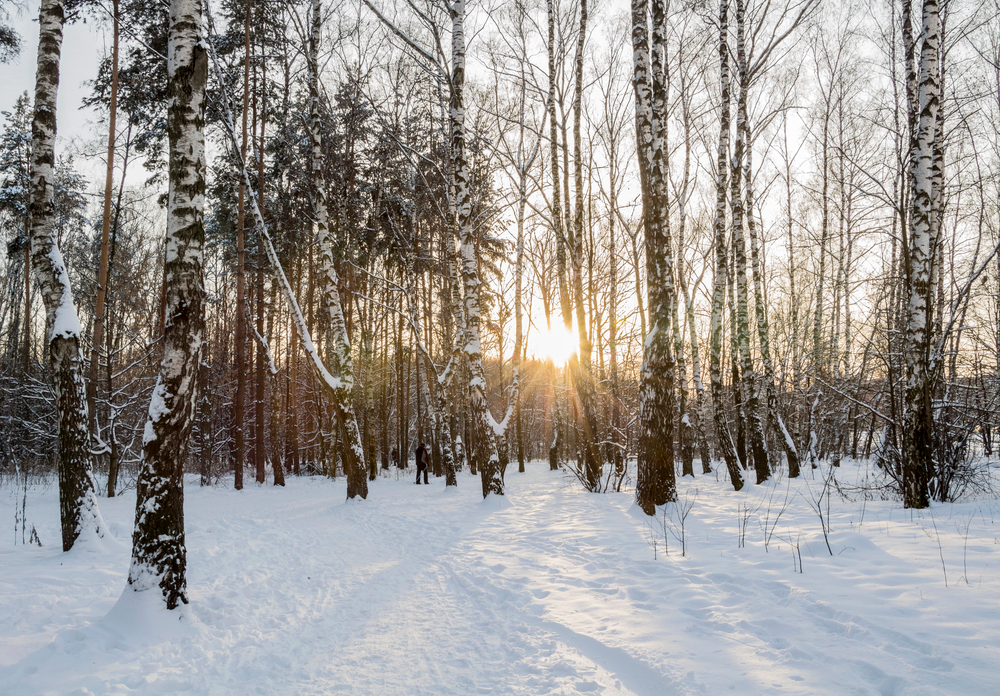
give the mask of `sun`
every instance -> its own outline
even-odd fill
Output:
[[[544,360],[551,359],[555,365],[560,366],[568,362],[573,355],[577,353],[578,349],[577,342],[572,333],[563,326],[559,325],[534,334],[531,338],[531,345],[530,352],[535,358]]]

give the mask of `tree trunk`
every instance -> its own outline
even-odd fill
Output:
[[[552,183],[551,209],[553,232],[556,244],[556,256],[561,315],[565,326],[569,329],[572,321],[572,313],[567,268],[566,238],[563,223],[563,216],[559,154],[558,121],[556,117],[556,53],[557,49],[555,29],[556,21],[556,11],[555,0],[547,0],[548,44],[548,100],[547,104],[550,135],[550,152]]]
[[[104,527],[97,505],[90,450],[91,442],[81,346],[82,331],[73,301],[72,288],[56,237],[55,223],[55,160],[56,108],[62,38],[65,15],[62,0],[43,0],[39,12],[39,40],[35,92],[35,108],[32,123],[30,222],[31,258],[46,312],[46,335],[58,424],[58,464],[62,542],[64,551],[70,550],[81,535],[104,536]]]
[[[210,367],[206,361],[202,360],[199,367],[199,385],[201,393],[198,399],[198,450],[200,481],[201,487],[211,485],[211,459],[212,451],[210,437],[211,426],[210,379]]]
[[[183,499],[183,473],[194,416],[201,351],[204,339],[204,299],[203,270],[205,170],[204,117],[207,58],[201,38],[202,8],[200,0],[171,0],[168,30],[169,53],[168,72],[169,197],[168,202],[165,314],[163,359],[150,405],[143,441],[143,459],[137,486],[136,519],[128,584],[135,592],[159,588],[168,610],[187,603]]]
[[[578,463],[578,469],[588,490],[595,492],[599,490],[602,475],[603,463],[597,443],[600,436],[596,407],[596,394],[591,367],[592,347],[587,327],[583,283],[584,193],[581,122],[582,108],[584,48],[586,37],[587,15],[587,0],[580,0],[580,24],[575,65],[575,83],[573,111],[575,209],[572,242],[572,264],[577,328],[579,340],[579,355],[571,361],[574,383],[583,418],[581,450],[583,462]]]
[[[286,469],[297,476],[300,472],[299,433],[298,380],[298,369],[297,352],[294,346],[298,338],[296,328],[293,321],[289,321],[288,359],[288,397],[286,431]],[[296,289],[302,273],[298,272],[295,276]]]
[[[658,110],[656,105],[665,105],[665,87],[661,53],[663,49],[663,3],[659,0],[653,2],[653,48],[649,50],[647,0],[632,0],[632,34],[637,143],[645,232],[647,291],[650,315],[650,333],[645,337],[644,356],[640,385],[638,472],[636,490],[637,502],[647,515],[655,514],[655,507],[676,499],[676,488],[673,462],[674,371],[669,322],[669,303],[673,298],[670,238],[666,195],[665,126],[665,106]],[[653,65],[650,71],[651,52]]]
[[[465,66],[465,45],[464,22],[466,9],[464,0],[457,0],[449,5],[452,22],[452,66],[449,115],[451,143],[450,156],[454,183],[455,223],[461,246],[461,277],[464,290],[465,342],[464,351],[469,372],[468,390],[470,401],[473,442],[469,453],[480,473],[484,498],[490,494],[504,495],[504,486],[496,441],[495,421],[490,413],[486,397],[486,383],[481,350],[481,336],[480,281],[475,246],[471,191],[472,173],[466,156],[464,96]]]
[[[264,288],[264,260],[263,243],[258,240],[255,300],[255,310],[256,332],[260,340],[256,348],[254,411],[254,450],[255,480],[259,485],[265,482],[266,472],[267,450],[265,420],[265,352],[267,348],[265,343],[264,326],[265,295]],[[258,110],[262,90],[266,94],[266,86],[263,80],[258,90],[256,72],[254,78],[254,97],[253,116],[255,137],[258,124],[260,129],[260,138],[256,147],[257,157],[258,180],[257,184],[258,208],[262,212],[264,208],[264,110],[262,102]]]
[[[101,246],[97,293],[95,303],[92,345],[87,388],[87,399],[91,433],[94,438],[99,438],[99,432],[96,409],[96,397],[100,358],[103,347],[106,297],[108,283],[109,249],[115,148],[118,78],[119,32],[119,0],[113,0],[113,34],[112,67],[106,173],[102,221]],[[113,487],[109,487],[109,497],[113,497]]]
[[[24,247],[24,298],[23,339],[22,368],[24,375],[29,375],[31,371],[31,275],[32,268],[31,263],[31,218],[30,214],[25,216],[24,229],[25,236],[29,241]]]
[[[310,42],[310,134],[312,142],[311,168],[312,172],[316,234],[321,256],[321,288],[323,308],[326,313],[326,364],[334,377],[330,396],[342,426],[342,433],[340,453],[348,483],[347,498],[367,497],[368,483],[360,432],[353,408],[352,397],[354,382],[351,349],[339,291],[339,279],[334,260],[334,240],[327,213],[325,185],[322,174],[322,141],[319,106],[319,40],[322,20],[320,0],[313,0],[313,12]]]
[[[920,50],[918,94],[919,99],[916,138],[916,160],[911,169],[911,195],[912,219],[909,239],[908,276],[908,318],[905,337],[905,352],[907,375],[902,451],[904,508],[926,508],[929,504],[929,486],[933,470],[932,456],[933,424],[932,400],[935,368],[931,358],[931,335],[933,312],[931,302],[934,253],[932,245],[935,223],[935,183],[941,162],[935,155],[940,103],[939,64],[939,14],[937,0],[924,0],[922,12],[922,40]]]
[[[243,487],[245,448],[244,422],[246,391],[246,326],[245,251],[245,206],[246,186],[241,177],[238,190],[237,231],[237,263],[235,367],[237,381],[234,408],[235,443],[234,481],[235,489],[240,491]],[[247,156],[249,100],[250,62],[250,0],[246,0],[244,31],[244,70],[241,157],[245,163]]]
[[[725,411],[722,372],[722,351],[724,311],[728,273],[727,245],[725,232],[726,212],[726,176],[730,122],[729,64],[728,60],[729,52],[727,35],[728,27],[728,0],[720,0],[719,26],[719,40],[721,100],[720,130],[716,168],[716,210],[714,225],[714,243],[716,254],[711,319],[710,360],[710,377],[716,445],[724,460],[735,490],[740,491],[744,485]]]
[[[752,145],[749,139],[747,104],[749,85],[749,78],[744,38],[745,18],[744,0],[736,0],[737,38],[737,66],[739,81],[739,93],[737,103],[737,131],[731,167],[731,199],[733,234],[735,286],[737,301],[737,323],[735,329],[739,351],[744,406],[750,449],[758,485],[770,477],[770,468],[764,442],[763,426],[760,419],[757,381],[750,349],[750,336],[746,263],[746,247],[744,233],[744,216],[742,178],[745,157],[749,158]]]

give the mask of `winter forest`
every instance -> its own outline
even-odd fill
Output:
[[[0,75],[32,71],[34,91],[5,94],[0,121],[0,432],[0,512],[15,541],[0,556],[0,595],[18,624],[1,635],[0,692],[19,693],[250,693],[250,682],[269,693],[474,693],[820,693],[981,693],[1000,676],[994,512],[1000,493],[1000,3],[992,0],[43,0],[0,0]],[[93,36],[98,57],[79,104],[58,99],[72,31]],[[378,649],[372,612],[396,623],[417,670]],[[448,618],[391,603],[425,591]],[[342,663],[318,667],[303,656],[324,640]],[[67,107],[94,114],[82,131],[63,135]],[[213,644],[247,648],[244,663],[210,656]],[[855,667],[826,684],[817,681],[839,656]],[[711,655],[735,629],[726,665]],[[308,594],[320,578],[331,609]]]

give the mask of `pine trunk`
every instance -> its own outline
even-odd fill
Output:
[[[97,290],[94,314],[93,334],[87,390],[87,400],[90,419],[91,434],[96,438],[100,435],[97,420],[96,397],[100,358],[104,342],[105,309],[108,283],[111,216],[117,109],[119,35],[119,0],[113,0],[113,31],[112,64],[106,173],[102,221],[101,244]],[[114,496],[114,487],[108,486],[109,498]]]
[[[234,487],[237,491],[243,489],[244,463],[246,449],[244,423],[246,392],[246,312],[245,251],[245,207],[246,185],[241,177],[238,190],[237,231],[237,271],[235,353],[235,367],[237,382],[233,416],[235,435]],[[244,38],[244,82],[243,86],[241,158],[245,163],[247,156],[249,100],[250,60],[250,0],[247,0],[245,9]]]

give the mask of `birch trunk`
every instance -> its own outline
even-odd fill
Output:
[[[347,479],[347,498],[367,497],[368,483],[361,437],[352,402],[354,382],[351,348],[339,291],[339,277],[335,265],[334,252],[335,242],[328,217],[325,186],[322,174],[322,140],[319,105],[319,63],[318,48],[322,22],[320,0],[313,0],[313,12],[310,43],[310,135],[312,143],[311,164],[316,232],[320,253],[322,307],[326,315],[326,363],[334,377],[333,389],[329,395],[341,425],[340,454]]]
[[[480,283],[475,245],[471,195],[472,173],[466,155],[464,93],[466,50],[464,24],[466,7],[464,0],[457,0],[448,5],[452,23],[452,64],[449,117],[451,133],[451,162],[454,182],[455,222],[461,247],[461,278],[464,291],[465,349],[469,374],[469,392],[473,441],[470,453],[480,473],[484,498],[491,494],[504,495],[504,486],[496,441],[497,436],[502,435],[489,411],[486,395],[486,383],[481,350],[481,307],[479,299]]]
[[[165,295],[164,352],[144,431],[142,465],[137,483],[136,518],[128,586],[136,592],[158,588],[168,610],[187,603],[183,495],[183,472],[194,418],[201,353],[204,339],[204,300],[203,269],[205,172],[204,119],[207,61],[202,34],[202,6],[200,0],[170,0],[168,30],[168,88],[169,184],[165,266],[166,290]]]
[[[771,476],[767,452],[765,448],[763,427],[760,418],[756,375],[750,350],[750,335],[748,301],[746,245],[744,234],[744,214],[742,178],[745,157],[749,158],[752,145],[749,139],[747,105],[749,82],[744,35],[745,27],[745,13],[744,0],[736,0],[737,40],[737,65],[739,88],[737,103],[737,128],[731,167],[731,196],[737,324],[734,328],[739,350],[740,368],[742,379],[743,400],[749,446],[758,485]]]
[[[548,100],[547,104],[550,133],[550,159],[552,180],[551,209],[553,232],[556,244],[556,258],[561,314],[565,326],[570,329],[572,321],[572,307],[570,298],[567,265],[566,237],[563,222],[563,216],[560,169],[559,164],[559,129],[556,114],[556,53],[557,49],[555,28],[556,20],[555,0],[547,0],[548,44]]]
[[[596,392],[592,372],[592,347],[587,326],[583,284],[584,187],[581,124],[582,107],[584,50],[588,17],[586,0],[580,0],[580,21],[575,66],[575,84],[573,110],[574,170],[575,199],[572,244],[572,264],[577,328],[579,340],[579,352],[577,357],[571,360],[571,369],[582,416],[582,440],[580,448],[583,458],[578,468],[587,489],[593,492],[599,491],[603,470],[601,453],[597,443],[600,437],[596,405]]]
[[[46,336],[58,424],[58,464],[62,550],[69,551],[80,536],[104,536],[104,526],[97,504],[92,471],[92,459],[83,357],[81,348],[82,330],[75,308],[69,277],[58,245],[54,223],[56,106],[65,11],[62,0],[42,0],[39,13],[39,38],[32,133],[30,180],[31,191],[29,210],[31,259],[46,313]]]
[[[665,88],[661,63],[663,10],[662,2],[655,0],[653,4],[653,50],[650,51],[648,6],[646,0],[632,0],[633,83],[636,107],[636,135],[642,193],[646,256],[647,292],[650,315],[650,332],[645,338],[643,367],[641,372],[638,463],[636,494],[638,503],[647,515],[655,514],[655,506],[677,499],[673,460],[674,370],[669,321],[669,303],[672,297],[672,275],[665,179],[664,139],[666,110],[656,111],[655,104],[665,104]]]
[[[937,0],[924,0],[922,10],[922,31],[920,51],[918,93],[918,112],[914,161],[911,170],[911,193],[912,219],[908,250],[908,318],[905,337],[905,352],[907,375],[902,451],[904,508],[926,508],[929,504],[929,486],[933,470],[932,455],[933,421],[932,400],[934,367],[930,353],[933,308],[931,303],[934,250],[932,246],[935,223],[934,216],[935,186],[941,161],[935,155],[940,103],[939,64],[939,13]]]
[[[31,293],[31,246],[30,242],[24,246],[24,303],[22,368],[24,375],[29,375],[31,371],[31,306],[32,302]],[[31,222],[31,215],[25,217],[24,229],[25,237],[30,240],[31,236],[30,226]]]
[[[728,0],[720,0],[719,23],[719,40],[721,103],[720,129],[716,167],[716,206],[714,226],[714,244],[716,253],[712,302],[710,350],[710,377],[716,445],[726,464],[734,489],[739,491],[744,485],[725,411],[722,366],[723,323],[728,273],[727,247],[725,234],[726,212],[726,177],[730,123],[730,114],[728,26]]]

